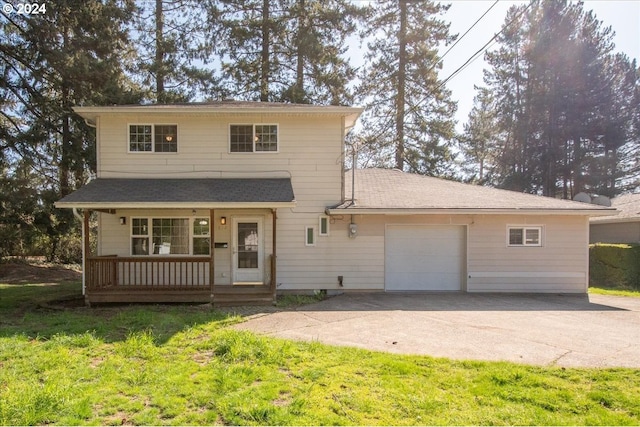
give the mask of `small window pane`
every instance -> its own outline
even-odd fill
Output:
[[[148,235],[148,219],[144,218],[136,218],[132,219],[132,235],[136,236],[140,236],[140,235],[144,236]]]
[[[253,125],[230,125],[230,152],[253,152]]]
[[[194,222],[194,236],[209,236],[210,234],[209,223],[209,219],[207,218],[196,218]]]
[[[311,246],[315,245],[315,241],[314,239],[315,235],[315,231],[313,227],[306,227],[305,234],[305,243],[307,246]]]
[[[133,152],[148,152],[152,151],[152,132],[151,125],[129,125],[129,150]]]
[[[155,125],[155,152],[177,152],[177,125]]]
[[[277,125],[255,125],[255,142],[256,140],[255,149],[257,151],[277,151]]]
[[[509,244],[512,245],[522,245],[523,243],[523,229],[521,228],[513,228],[509,229]]]
[[[320,227],[319,234],[322,236],[327,236],[329,231],[328,232],[329,226],[329,222],[327,217],[321,217],[320,220]]]
[[[153,219],[153,229],[152,233],[153,249],[153,254],[189,254],[189,219]]]
[[[149,239],[145,238],[134,237],[132,240],[132,255],[149,255]]]
[[[526,237],[525,244],[530,245],[539,245],[540,240],[539,239],[539,229],[526,229]]]
[[[206,238],[199,237],[193,239],[193,255],[210,255],[210,238],[206,237]]]
[[[207,236],[210,236],[210,218],[195,218],[193,225],[193,255],[210,255],[210,238]]]

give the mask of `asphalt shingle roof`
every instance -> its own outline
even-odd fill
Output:
[[[611,207],[617,209],[619,213],[618,215],[598,217],[593,219],[592,222],[609,222],[613,221],[618,222],[625,222],[640,221],[640,194],[625,194],[611,199]]]
[[[352,170],[345,173],[345,184],[346,202],[338,207],[350,210],[369,209],[391,210],[396,209],[423,209],[519,210],[592,211],[607,210],[607,208],[590,204],[552,198],[469,184],[402,172],[398,170],[378,169],[360,169],[355,171],[355,206],[351,206]]]
[[[290,178],[270,178],[260,179],[256,178],[238,179],[124,179],[120,178],[106,179],[99,179],[90,182],[83,187],[61,199],[58,203],[62,205],[103,203],[108,204],[124,203],[128,204],[137,203],[212,203],[282,203],[291,202],[295,200]]]

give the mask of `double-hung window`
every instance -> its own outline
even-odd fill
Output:
[[[278,152],[278,125],[274,124],[231,124],[229,128],[230,145],[229,152],[234,153],[259,152]]]
[[[508,226],[508,246],[542,246],[542,226]]]
[[[210,218],[132,218],[131,233],[131,248],[132,255],[210,255]]]
[[[140,152],[173,153],[177,152],[178,137],[177,132],[177,125],[165,124],[129,124],[129,152]]]

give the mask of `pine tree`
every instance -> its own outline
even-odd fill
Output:
[[[503,32],[498,40],[501,46],[497,51],[487,54],[490,70],[485,71],[485,83],[496,103],[496,133],[505,135],[504,144],[496,149],[494,156],[497,165],[494,183],[502,187],[556,197],[570,198],[582,191],[613,195],[620,191],[616,187],[630,168],[629,153],[637,152],[637,129],[632,126],[634,112],[639,108],[634,94],[639,84],[635,66],[626,57],[613,55],[612,28],[603,28],[593,14],[584,10],[583,4],[549,0],[512,8],[508,13]]]
[[[469,115],[468,121],[464,126],[464,131],[459,140],[459,148],[462,155],[461,169],[466,175],[466,181],[478,184],[483,184],[490,181],[495,161],[493,157],[500,143],[500,134],[495,132],[497,125],[493,99],[490,92],[485,88],[475,88],[479,92],[474,99],[474,105]]]
[[[222,27],[221,40],[222,68],[228,94],[241,99],[267,101],[282,101],[295,103],[342,104],[352,101],[347,87],[356,74],[344,57],[347,36],[356,31],[356,23],[363,15],[362,9],[345,0],[322,1],[318,0],[224,0],[211,15],[218,16]]]
[[[456,105],[450,98],[450,93],[438,78],[439,60],[437,54],[438,44],[452,41],[447,25],[437,17],[448,8],[430,1],[387,0],[374,3],[367,33],[369,39],[365,70],[360,77],[361,83],[358,92],[365,105],[365,113],[363,117],[364,139],[373,143],[367,150],[377,152],[378,164],[389,166],[393,164],[397,169],[437,176],[452,175],[453,158],[450,148],[454,135],[454,116]]]
[[[219,80],[213,67],[218,26],[215,16],[208,17],[203,11],[212,10],[211,2],[204,0],[180,0],[176,1],[160,0],[138,0],[132,34],[136,34],[136,46],[137,62],[131,73],[140,84],[148,90],[150,100],[159,103],[186,102],[197,98],[216,97],[220,94]]]
[[[0,23],[0,53],[2,72],[0,76],[0,99],[4,100],[1,141],[5,158],[9,159],[7,171],[10,175],[20,165],[27,165],[30,171],[24,171],[21,176],[38,175],[39,195],[44,210],[49,212],[47,233],[55,239],[71,231],[73,218],[70,212],[54,212],[52,202],[83,184],[89,170],[95,170],[95,146],[94,133],[72,110],[73,106],[85,104],[127,103],[138,99],[122,70],[123,52],[127,52],[128,41],[125,25],[133,10],[131,2],[114,0],[98,1],[61,0],[47,7],[46,13],[35,15],[4,15]],[[15,182],[28,182],[23,179]]]
[[[281,100],[296,103],[307,103],[341,105],[350,104],[353,99],[347,87],[355,77],[355,70],[344,56],[348,36],[355,34],[358,23],[365,17],[365,9],[356,6],[351,2],[343,0],[289,0],[286,12],[287,29],[284,56],[285,60],[281,62],[292,82],[284,90],[281,96]]]

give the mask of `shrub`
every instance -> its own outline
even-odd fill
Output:
[[[590,246],[590,286],[609,288],[628,289],[640,290],[640,246],[636,245],[620,244],[596,244]]]

